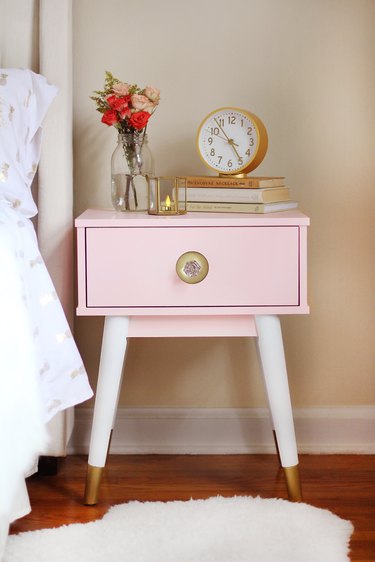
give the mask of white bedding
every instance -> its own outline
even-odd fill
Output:
[[[47,439],[45,425],[57,412],[86,400],[92,396],[86,372],[49,274],[40,253],[34,228],[30,219],[38,212],[31,193],[31,185],[39,161],[41,142],[41,124],[49,106],[57,92],[55,87],[48,84],[45,78],[28,70],[16,69],[0,69],[0,555],[1,559],[3,532],[9,522],[30,511],[24,480],[37,455],[42,453]]]

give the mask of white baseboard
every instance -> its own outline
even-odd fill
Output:
[[[242,409],[226,408],[119,408],[111,445],[111,453],[116,454],[226,454],[275,453],[275,448],[267,410],[262,408],[248,408]],[[375,454],[375,406],[346,407],[294,409],[294,418],[299,453],[322,454]],[[93,409],[78,408],[75,415],[75,425],[68,449],[69,454],[88,454]]]

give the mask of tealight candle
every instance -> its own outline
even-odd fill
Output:
[[[178,177],[168,177],[162,176],[160,177],[149,177],[147,178],[149,190],[149,206],[148,210],[149,214],[171,215],[186,214],[186,179]]]
[[[175,210],[175,204],[173,200],[172,202],[169,196],[170,195],[167,195],[165,201],[162,202],[161,207],[162,211],[170,212]]]

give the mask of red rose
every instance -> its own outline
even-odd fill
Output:
[[[150,117],[150,113],[149,113],[145,111],[140,111],[132,114],[129,120],[129,124],[135,128],[138,129],[143,129],[146,125]]]
[[[103,115],[101,121],[103,123],[109,126],[111,126],[115,124],[119,121],[118,119],[117,112],[114,110],[107,110]]]
[[[123,119],[126,117],[129,117],[131,115],[131,111],[129,107],[125,107],[119,110],[119,114],[122,120]]]
[[[106,100],[111,109],[118,110],[116,111],[121,111],[128,107],[131,97],[130,95],[122,96],[123,97],[118,97],[115,95],[111,95],[106,98]]]
[[[106,99],[107,102],[110,107],[110,108],[115,109],[114,104],[117,98],[115,95],[109,95],[111,96],[107,96]]]

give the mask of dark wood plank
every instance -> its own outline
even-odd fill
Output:
[[[86,506],[82,504],[87,458],[83,456],[70,456],[62,461],[57,476],[35,475],[28,480],[28,487],[33,509],[30,515],[14,523],[11,528],[12,533],[51,527],[77,522],[88,522],[101,517],[112,505],[132,500],[149,501],[163,501],[196,499],[219,495],[225,496],[244,495],[287,498],[283,474],[278,464],[276,455],[110,455],[102,482],[100,502],[97,506]],[[300,455],[301,475],[305,501],[312,505],[330,510],[339,516],[352,521],[355,528],[351,543],[351,560],[358,562],[375,562],[375,455]]]

